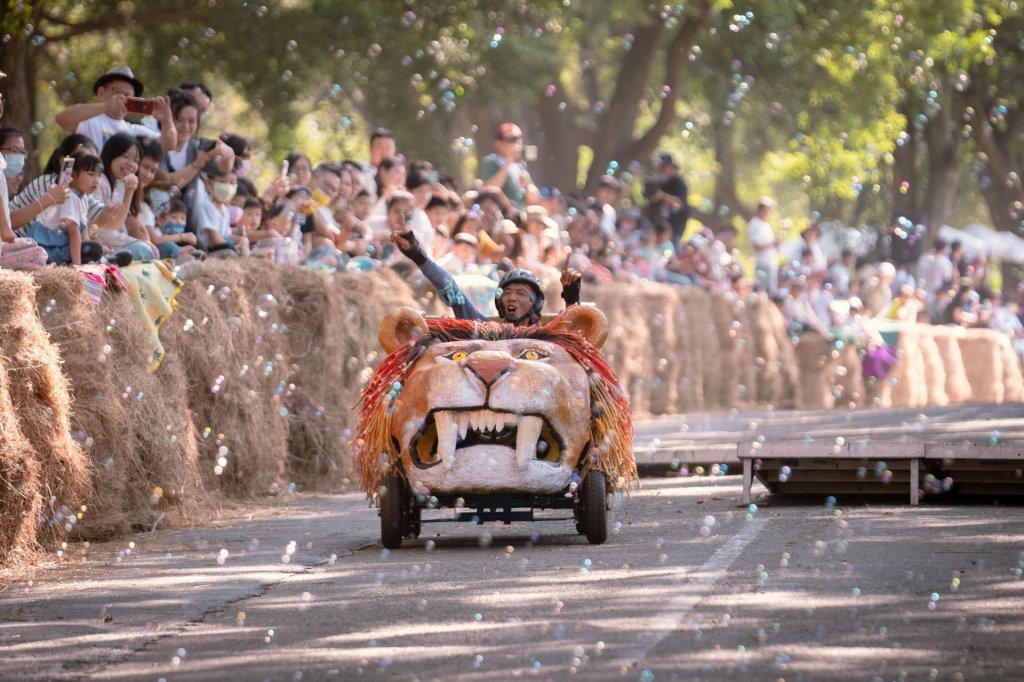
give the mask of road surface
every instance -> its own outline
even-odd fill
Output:
[[[1024,680],[1024,527],[1018,502],[929,504],[911,509],[903,500],[779,499],[755,488],[755,506],[741,506],[738,476],[647,477],[630,497],[613,500],[613,531],[605,545],[589,546],[567,519],[503,525],[425,524],[422,537],[390,553],[378,544],[378,519],[357,490],[335,495],[292,495],[223,515],[205,528],[160,530],[102,544],[70,545],[62,557],[0,588],[0,680],[506,680],[518,678],[612,680]],[[729,439],[750,415],[712,416]],[[684,422],[658,422],[674,434]],[[642,439],[658,428],[641,424]]]

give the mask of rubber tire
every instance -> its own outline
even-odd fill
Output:
[[[586,537],[590,544],[603,544],[607,539],[608,534],[607,521],[607,497],[606,476],[600,471],[590,471],[585,477],[579,490],[580,513],[577,526]]]
[[[410,496],[409,505],[407,515],[405,531],[405,537],[419,538],[421,531],[421,507],[418,505],[415,497]]]
[[[381,528],[381,541],[383,546],[388,549],[399,549],[406,534],[407,519],[409,503],[407,486],[403,478],[399,476],[389,476],[384,480],[385,493],[381,496],[379,501]]]

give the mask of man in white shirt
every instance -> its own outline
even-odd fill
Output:
[[[378,197],[378,190],[376,180],[377,170],[383,159],[395,157],[397,153],[395,136],[394,132],[386,128],[376,128],[371,134],[369,143],[370,161],[362,166],[362,185],[374,197]]]
[[[159,130],[149,126],[126,121],[129,100],[138,105],[144,89],[142,84],[127,66],[113,68],[94,82],[94,92],[97,96],[98,102],[70,105],[56,115],[56,122],[68,133],[77,132],[90,138],[101,151],[107,140],[116,133],[127,132],[135,136],[160,138],[163,149],[168,152],[177,146],[177,132],[172,120],[172,115],[168,99],[164,97],[149,98],[141,102],[152,102],[152,115],[160,124]]]
[[[929,311],[934,311],[937,292],[944,287],[949,287],[955,284],[953,263],[949,256],[948,246],[944,240],[936,239],[933,252],[924,254],[918,261],[918,278],[923,281],[923,287],[927,296]]]
[[[775,204],[771,197],[762,197],[758,203],[756,215],[748,221],[748,238],[754,250],[756,275],[757,281],[765,287],[769,294],[776,295],[778,286],[778,240],[772,228],[767,219]]]

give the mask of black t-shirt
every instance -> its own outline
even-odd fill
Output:
[[[664,193],[677,197],[682,201],[682,208],[678,211],[670,209],[667,212],[667,219],[674,229],[681,226],[685,223],[689,212],[688,201],[688,188],[685,182],[681,176],[677,175],[666,179],[660,188]]]

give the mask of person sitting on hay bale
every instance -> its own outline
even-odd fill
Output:
[[[403,254],[415,263],[423,274],[436,289],[444,303],[451,307],[457,319],[483,321],[489,318],[470,302],[452,276],[428,257],[418,243],[410,225],[413,206],[412,196],[404,192],[395,192],[387,202],[387,221],[392,232],[391,239]],[[502,277],[495,293],[495,304],[500,320],[518,326],[539,324],[544,303],[544,292],[539,278],[530,271],[523,269],[513,269]],[[581,274],[573,269],[566,267],[561,275],[562,297],[567,307],[579,303]]]

